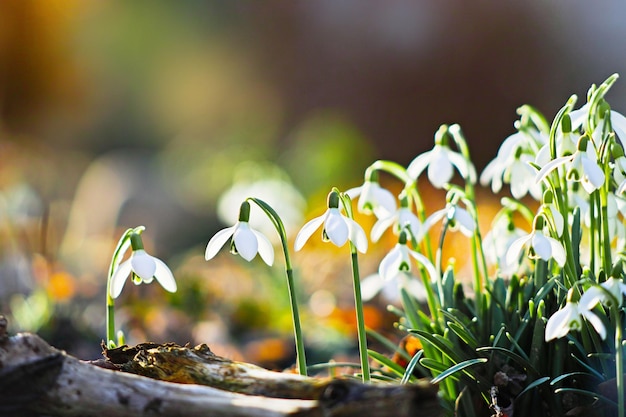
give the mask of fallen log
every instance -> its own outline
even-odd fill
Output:
[[[24,333],[9,337],[6,333],[6,322],[0,324],[0,415],[9,417],[80,416],[141,417],[145,416],[230,417],[271,417],[294,416],[306,417],[399,416],[438,417],[440,409],[438,404],[436,387],[426,383],[405,385],[379,384],[365,384],[349,379],[326,380],[264,370],[253,365],[230,361],[215,355],[204,345],[194,348],[171,345],[142,344],[137,347],[106,351],[108,360],[98,364],[79,360],[49,345],[35,334]],[[150,376],[128,373],[134,369]],[[127,360],[133,352],[132,360]]]

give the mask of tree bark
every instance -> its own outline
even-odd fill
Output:
[[[36,335],[27,333],[7,337],[0,322],[0,416],[75,416],[146,417],[150,416],[225,417],[268,417],[291,416],[313,417],[390,416],[438,416],[440,410],[436,396],[437,388],[429,384],[394,385],[390,384],[365,384],[349,379],[326,380],[268,371],[250,364],[234,362],[214,355],[203,345],[193,348],[170,345],[143,344],[136,347],[104,351],[109,359],[96,366],[91,362],[81,361],[50,346]],[[133,371],[147,376],[128,373]]]

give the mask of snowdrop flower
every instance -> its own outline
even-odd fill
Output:
[[[565,306],[552,315],[546,324],[545,337],[546,342],[566,336],[572,330],[580,330],[582,327],[582,318],[584,317],[594,328],[603,340],[606,338],[606,329],[601,319],[590,310],[581,306],[578,302],[571,301],[571,297],[574,289],[570,289],[568,293],[568,300]]]
[[[159,259],[150,255],[145,252],[142,240],[139,233],[132,233],[130,236],[130,242],[132,253],[129,259],[121,263],[115,270],[111,278],[110,285],[110,296],[115,299],[120,295],[127,278],[132,275],[133,282],[137,285],[144,283],[151,283],[155,278],[167,292],[176,292],[177,286],[172,273],[165,263]]]
[[[617,136],[624,141],[626,140],[626,117],[617,111],[611,110],[609,114],[611,125]],[[580,108],[570,112],[570,116],[572,124],[572,129],[576,130],[577,129],[584,126],[588,116],[590,104],[586,103]],[[602,119],[598,125],[599,128],[604,123],[604,119]]]
[[[382,235],[390,226],[395,225],[394,230],[398,235],[403,228],[409,228],[409,236],[417,237],[422,235],[422,224],[418,217],[413,213],[409,207],[409,200],[404,194],[400,200],[400,208],[384,218],[380,218],[373,226],[371,232],[371,238],[373,242],[377,242],[381,237]]]
[[[580,305],[589,310],[595,307],[598,303],[602,303],[603,305],[608,306],[612,304],[613,300],[606,292],[610,293],[614,299],[618,301],[618,307],[621,307],[624,295],[626,295],[626,284],[624,284],[622,280],[611,276],[611,277],[598,286],[596,285],[592,286],[585,291],[580,300]]]
[[[488,164],[483,171],[480,177],[480,181],[481,185],[486,186],[491,183],[492,192],[497,193],[502,189],[503,182],[510,184],[513,197],[519,199],[530,193],[537,201],[541,196],[541,185],[536,183],[535,179],[536,171],[530,164],[535,158],[534,153],[539,145],[534,138],[525,130],[521,130],[507,137],[502,144],[495,159]]]
[[[544,222],[543,216],[539,214],[535,219],[533,230],[530,234],[521,237],[512,242],[506,253],[506,260],[507,264],[517,262],[522,249],[526,246],[530,246],[531,257],[539,258],[546,261],[553,258],[559,266],[564,267],[566,260],[566,256],[565,251],[561,243],[557,240],[544,234],[543,230]]]
[[[207,261],[213,258],[224,245],[229,238],[231,238],[231,252],[242,256],[245,260],[250,261],[258,254],[267,265],[272,266],[274,259],[274,250],[272,245],[268,238],[258,231],[250,227],[249,223],[250,209],[250,202],[244,201],[240,207],[239,221],[233,226],[221,230],[214,235],[207,244],[205,255]]]
[[[453,231],[460,230],[465,236],[470,237],[473,235],[475,228],[475,221],[468,211],[453,203],[448,203],[446,207],[431,214],[424,223],[423,232],[422,236],[435,224],[445,219],[449,222],[449,228]]]
[[[399,292],[398,291],[399,286],[403,286],[420,300],[425,298],[425,290],[422,283],[414,276],[411,273],[411,257],[425,267],[429,275],[431,281],[435,279],[437,273],[435,268],[431,262],[424,256],[417,252],[410,249],[407,245],[407,236],[405,231],[401,231],[398,242],[394,247],[382,260],[379,266],[378,273],[365,278],[361,284],[363,295],[363,299],[366,301],[372,298],[382,290],[384,295],[389,299],[394,300],[398,299]]]
[[[554,170],[560,166],[567,165],[566,179],[580,182],[584,189],[590,194],[604,184],[605,178],[602,168],[598,165],[596,153],[593,145],[588,137],[584,136],[579,139],[578,150],[572,155],[558,157],[546,164],[537,174],[536,181],[541,182]]]
[[[323,225],[322,237],[326,241],[330,241],[337,246],[341,247],[349,240],[355,245],[358,251],[365,254],[368,244],[367,237],[361,226],[352,219],[342,214],[339,208],[339,193],[336,191],[330,191],[328,198],[327,211],[322,215],[311,220],[304,225],[296,237],[294,246],[296,251],[299,251],[318,228]]]
[[[378,218],[383,218],[388,217],[396,211],[396,200],[393,194],[379,185],[377,178],[366,179],[362,186],[349,189],[345,193],[352,199],[359,197],[357,206],[359,211],[363,213],[373,213]]]
[[[483,240],[484,253],[488,262],[492,265],[497,265],[502,275],[508,277],[517,271],[519,264],[517,259],[512,263],[508,263],[506,259],[506,253],[513,242],[524,235],[526,233],[521,229],[514,226],[510,213],[496,221],[489,232],[485,236]]]
[[[557,235],[560,236],[562,235],[564,228],[564,219],[562,215],[558,210],[553,200],[553,194],[551,190],[546,190],[543,197],[543,202],[538,211],[544,211],[551,219]]]
[[[407,169],[408,174],[413,178],[418,178],[421,173],[428,167],[427,172],[428,178],[431,184],[437,188],[443,188],[445,184],[448,184],[452,178],[455,167],[463,177],[473,184],[476,180],[476,174],[475,169],[472,163],[464,158],[462,154],[451,150],[445,141],[448,129],[445,125],[439,128],[435,135],[435,145],[433,149],[423,153],[414,159],[409,165]]]

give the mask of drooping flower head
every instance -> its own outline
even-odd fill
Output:
[[[210,240],[207,245],[205,252],[205,258],[207,261],[213,258],[223,246],[230,237],[231,241],[230,248],[233,254],[238,254],[247,261],[251,261],[258,253],[265,263],[272,266],[274,258],[274,250],[272,245],[268,238],[258,231],[250,227],[249,223],[250,211],[250,202],[244,201],[240,207],[239,221],[234,226],[228,227],[217,232]]]
[[[603,340],[606,338],[607,332],[602,320],[594,313],[580,302],[573,300],[574,288],[569,288],[566,305],[551,316],[546,324],[545,333],[545,342],[566,336],[571,330],[581,330],[583,318],[589,322]]]
[[[140,232],[132,232],[129,237],[132,253],[129,259],[123,262],[115,269],[111,278],[110,291],[110,296],[115,299],[120,295],[127,278],[131,274],[133,283],[137,285],[144,283],[151,283],[155,278],[161,285],[166,290],[170,292],[176,292],[177,286],[171,271],[163,261],[150,255],[145,251]]]
[[[371,232],[371,238],[373,242],[377,242],[386,230],[393,225],[393,229],[394,233],[399,234],[404,229],[408,229],[409,237],[416,238],[423,235],[422,232],[422,224],[418,217],[413,212],[410,207],[410,203],[407,195],[404,191],[400,196],[400,208],[396,211],[390,213],[387,217],[381,218],[373,225]]]
[[[509,247],[506,254],[506,264],[512,264],[519,260],[520,253],[526,245],[529,249],[529,256],[532,258],[538,258],[547,261],[551,259],[555,260],[559,266],[564,267],[566,260],[565,250],[559,241],[551,237],[544,234],[545,219],[542,214],[536,216],[533,225],[533,229],[530,233],[515,240]]]
[[[339,247],[343,246],[349,239],[361,253],[366,253],[368,244],[367,238],[365,233],[361,226],[352,219],[342,214],[339,208],[340,198],[339,193],[334,190],[329,193],[327,203],[327,209],[324,214],[311,220],[304,225],[296,237],[294,246],[296,251],[299,251],[318,228],[323,225],[322,234],[322,240],[329,241]]]
[[[422,153],[411,162],[407,168],[408,174],[415,179],[427,168],[427,173],[430,183],[437,188],[442,188],[449,183],[452,178],[455,167],[463,177],[467,179],[473,184],[476,180],[476,174],[474,166],[461,153],[453,151],[448,144],[448,126],[442,125],[435,134],[435,145],[432,150]]]
[[[361,284],[363,295],[363,299],[366,301],[372,298],[382,290],[388,299],[395,300],[399,298],[399,288],[403,287],[419,300],[424,300],[426,296],[426,291],[422,282],[415,277],[412,273],[411,258],[422,264],[429,275],[428,282],[435,281],[437,273],[436,269],[432,263],[423,255],[411,249],[407,246],[407,231],[400,231],[398,242],[394,247],[382,260],[379,266],[378,273],[369,276],[364,279]]]
[[[359,211],[363,213],[369,214],[373,213],[378,218],[385,218],[393,214],[396,210],[396,200],[393,194],[386,189],[381,187],[378,181],[378,175],[377,171],[373,171],[369,178],[366,178],[362,186],[349,189],[344,193],[352,199],[359,197],[357,205]]]

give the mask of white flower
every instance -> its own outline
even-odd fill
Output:
[[[572,330],[580,330],[582,326],[582,318],[584,317],[595,329],[602,339],[606,339],[606,330],[600,318],[588,309],[582,307],[576,302],[568,301],[564,307],[552,315],[546,324],[545,335],[545,342],[555,339],[564,337]]]
[[[626,141],[626,117],[617,111],[611,110],[610,113],[611,125],[616,134],[622,141]],[[573,130],[577,129],[583,126],[587,119],[589,108],[589,103],[587,103],[580,108],[569,113],[571,120]],[[603,118],[599,124],[600,127],[604,122]]]
[[[159,259],[148,254],[142,249],[133,250],[130,258],[119,265],[114,272],[111,278],[110,291],[111,298],[118,298],[128,277],[132,273],[133,277],[133,281],[136,285],[143,283],[151,283],[155,277],[164,289],[170,292],[176,292],[177,286],[172,273],[165,263]]]
[[[401,206],[395,213],[391,213],[388,217],[379,219],[373,226],[371,232],[371,238],[373,242],[377,242],[385,231],[391,226],[395,224],[394,230],[398,233],[405,227],[409,229],[411,236],[417,237],[422,235],[422,225],[418,217],[407,207]]]
[[[240,220],[233,226],[221,230],[214,235],[210,240],[207,245],[205,253],[205,258],[207,261],[211,259],[216,255],[226,242],[231,237],[231,248],[234,254],[240,254],[246,261],[251,261],[258,253],[265,263],[270,266],[273,264],[274,256],[274,250],[272,244],[266,236],[251,227],[247,221]]]
[[[329,195],[329,201],[328,208],[324,214],[311,220],[305,224],[296,236],[294,247],[297,252],[301,249],[315,231],[323,224],[323,236],[324,240],[329,240],[338,247],[342,246],[349,240],[355,245],[358,251],[365,254],[368,244],[367,237],[361,226],[353,220],[343,215],[338,208],[338,193],[333,191]]]
[[[379,292],[383,290],[387,298],[393,300],[397,299],[398,289],[399,285],[405,286],[406,289],[411,291],[419,299],[425,298],[425,290],[422,284],[411,273],[411,257],[425,267],[428,272],[431,281],[435,279],[437,273],[435,268],[431,262],[424,256],[408,248],[406,244],[406,237],[405,232],[401,232],[400,242],[384,257],[379,266],[378,273],[365,278],[361,284],[363,292],[363,300],[367,301],[372,298]]]
[[[415,158],[409,165],[407,169],[408,174],[413,178],[418,178],[421,173],[428,167],[427,173],[430,183],[437,188],[443,188],[445,184],[449,183],[453,175],[453,168],[455,167],[463,177],[468,179],[473,184],[476,180],[476,174],[474,166],[459,153],[451,150],[447,145],[436,143],[433,149],[422,154]]]
[[[526,234],[522,229],[514,227],[511,221],[507,217],[503,217],[495,223],[490,231],[484,236],[483,243],[484,251],[487,261],[492,265],[497,265],[502,275],[509,277],[518,270],[519,264],[517,259],[512,263],[507,263],[506,258],[506,253],[513,242]]]
[[[544,165],[541,170],[537,173],[536,180],[538,183],[544,180],[550,172],[562,165],[567,165],[566,179],[580,182],[585,190],[590,194],[604,184],[605,178],[602,168],[598,165],[596,153],[593,145],[590,141],[583,137],[579,143],[578,149],[574,154],[562,157],[558,157]]]
[[[608,307],[613,301],[605,291],[608,291],[618,302],[618,307],[621,307],[624,295],[626,295],[626,286],[621,279],[611,277],[599,285],[592,286],[585,291],[580,300],[580,305],[589,310],[595,307],[599,302]]]
[[[565,250],[559,241],[549,236],[545,236],[542,229],[535,229],[529,234],[521,237],[512,242],[506,253],[506,263],[511,264],[518,261],[520,253],[525,245],[529,245],[535,256],[546,261],[552,258],[556,261],[559,266],[563,267],[566,260]]]
[[[475,229],[475,221],[468,211],[454,204],[449,203],[446,207],[431,214],[424,223],[423,231],[423,235],[435,224],[441,221],[446,217],[450,223],[450,230],[454,231],[459,230],[466,236],[470,238],[473,234]]]
[[[491,183],[492,192],[496,193],[500,191],[502,187],[503,181],[510,184],[513,197],[520,199],[529,193],[536,199],[541,198],[541,185],[536,183],[535,179],[536,171],[530,164],[534,159],[533,155],[538,145],[533,137],[525,131],[519,131],[514,134],[509,136],[502,144],[495,159],[492,160],[484,169],[480,177],[480,184],[484,186]]]
[[[360,212],[367,213],[373,212],[377,218],[384,218],[393,214],[396,210],[396,200],[393,194],[389,191],[381,187],[377,181],[370,180],[366,180],[362,186],[353,188],[346,191],[345,193],[352,199],[359,197],[357,206]]]

